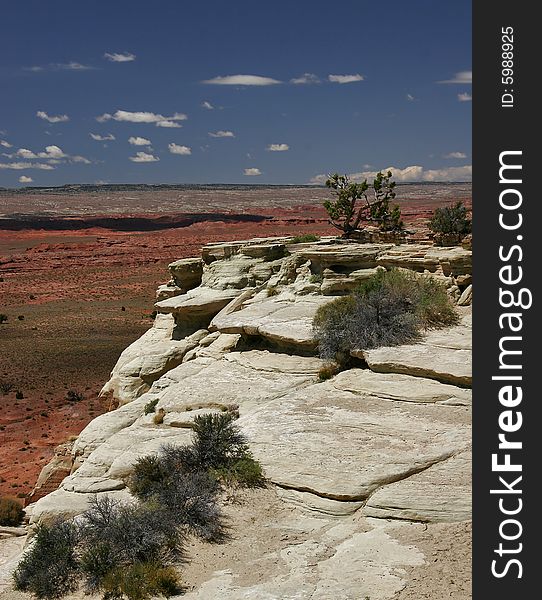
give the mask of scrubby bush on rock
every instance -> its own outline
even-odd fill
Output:
[[[435,210],[428,224],[430,229],[435,235],[437,241],[442,238],[449,237],[455,238],[459,242],[463,236],[471,233],[472,229],[472,223],[468,216],[468,210],[462,202],[462,200],[455,203]]]
[[[50,525],[38,525],[31,547],[24,555],[14,573],[15,588],[19,591],[32,593],[37,599],[54,599],[62,597],[78,588],[80,572],[76,552],[76,548],[79,538],[79,530],[72,521],[58,521]]]
[[[10,498],[0,498],[0,525],[5,526],[18,526],[21,522],[24,515],[24,511],[22,505],[14,499]]]
[[[444,286],[429,276],[423,276],[397,269],[389,271],[381,271],[364,282],[355,293],[338,299],[319,308],[313,322],[314,333],[319,345],[320,356],[324,359],[343,364],[349,360],[351,349],[369,349],[384,346],[392,346],[413,342],[419,338],[423,329],[445,326],[457,323],[458,317]]]
[[[156,503],[121,504],[106,497],[93,502],[88,510],[77,520],[57,521],[50,525],[42,524],[38,525],[35,537],[30,548],[23,557],[14,573],[15,586],[17,590],[31,593],[38,599],[55,599],[77,590],[82,582],[87,593],[102,593],[104,599],[117,599],[142,600],[160,595],[168,597],[174,594],[178,588],[177,576],[171,566],[182,559],[185,530],[175,522],[172,513]]]

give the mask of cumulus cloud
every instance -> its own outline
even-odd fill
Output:
[[[327,76],[329,81],[335,83],[344,84],[362,81],[365,80],[363,76],[359,74],[341,75],[335,75],[331,74]]]
[[[290,79],[290,83],[299,85],[308,84],[316,84],[321,83],[320,78],[316,75],[312,73],[305,73],[299,77]]]
[[[55,168],[49,164],[43,163],[17,162],[14,162],[12,163],[0,163],[0,169],[24,170],[29,169],[49,170],[53,170]]]
[[[267,86],[282,83],[281,81],[272,78],[254,75],[248,75],[238,74],[240,75],[220,76],[207,80],[201,82],[205,84],[224,85],[262,86]]]
[[[50,145],[45,148],[45,150],[37,153],[25,148],[18,149],[10,158],[13,157],[21,158],[26,160],[45,159],[49,164],[76,163],[90,164],[92,162],[83,156],[66,154],[59,146],[54,145]]]
[[[0,140],[0,146],[7,148],[11,148],[12,146],[13,145],[4,140]]]
[[[465,153],[457,151],[453,152],[451,152],[445,155],[444,154],[444,158],[451,159],[463,159],[467,157]]]
[[[456,73],[451,79],[438,81],[438,83],[445,84],[472,84],[472,71],[461,71]]]
[[[458,101],[463,102],[468,102],[472,101],[472,95],[467,92],[463,93],[458,93],[457,95]]]
[[[202,107],[208,110],[213,110],[214,108],[214,107],[210,102],[206,101],[203,101],[201,105]]]
[[[129,158],[132,162],[141,163],[145,163],[156,162],[160,159],[152,154],[151,154],[143,152],[139,151],[141,152],[137,152],[135,156],[129,157]]]
[[[140,146],[146,146],[151,145],[151,141],[145,138],[136,136],[137,137],[131,136],[128,140],[128,141],[131,145]]]
[[[33,179],[32,178],[28,176],[23,175],[19,177],[18,181],[21,183],[32,183],[33,181]]]
[[[66,115],[49,115],[44,111],[39,110],[41,111],[37,111],[36,116],[41,119],[48,121],[50,123],[56,123],[65,122],[69,121],[69,117]]]
[[[112,62],[129,62],[133,61],[137,58],[133,53],[127,52],[121,53],[105,53],[103,57]]]
[[[172,143],[168,144],[169,153],[180,155],[191,155],[192,151],[190,147],[182,145],[178,145],[174,143]]]
[[[290,147],[288,146],[290,145],[283,143],[279,143],[281,144],[271,144],[267,146],[267,150],[273,152],[279,152],[288,151]]]
[[[89,134],[91,138],[97,141],[111,141],[116,139],[114,135],[110,133],[104,136],[99,134],[89,133],[91,134]]]
[[[472,165],[467,165],[455,167],[449,167],[441,169],[432,169],[428,170],[421,166],[417,165],[412,165],[402,169],[397,167],[390,166],[381,170],[384,171],[392,171],[393,177],[397,182],[441,182],[470,181],[472,178]],[[349,174],[350,180],[359,182],[367,179],[372,180],[376,175],[378,171],[364,171]],[[310,183],[323,185],[330,175],[321,174],[311,178]]]
[[[244,171],[244,175],[247,176],[258,176],[262,174],[259,168],[245,168]]]
[[[122,122],[143,123],[153,123],[157,126],[162,127],[181,127],[181,125],[176,122],[186,120],[188,115],[181,113],[175,113],[171,116],[166,116],[151,112],[142,111],[134,112],[122,110],[117,110],[114,114],[106,113],[95,118],[99,122],[105,122],[111,120]]]
[[[170,120],[164,120],[162,121],[155,122],[157,127],[170,128],[179,128],[183,127],[178,122]]]
[[[215,138],[231,138],[235,137],[234,133],[232,131],[224,130],[218,130],[220,131],[213,132],[209,132],[208,136]]]

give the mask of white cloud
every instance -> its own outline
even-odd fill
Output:
[[[122,53],[105,53],[103,57],[112,62],[130,62],[135,60],[136,56],[134,54],[127,52]]]
[[[472,71],[462,71],[454,74],[453,78],[446,80],[438,81],[438,83],[445,84],[472,84]]]
[[[169,153],[180,155],[191,155],[192,152],[190,147],[182,145],[178,145],[174,143],[172,143],[168,144]]]
[[[2,146],[6,148],[11,148],[12,146],[13,145],[4,140],[0,140],[0,146]]]
[[[463,159],[467,157],[465,153],[457,151],[453,152],[451,152],[445,155],[444,154],[444,158],[451,159]]]
[[[41,163],[19,162],[13,163],[0,163],[0,169],[7,169],[20,170],[31,169],[48,170],[52,170],[55,168],[49,164]]]
[[[328,80],[335,83],[344,84],[355,82],[363,81],[364,77],[360,74],[342,75],[335,75],[331,74],[328,76]]]
[[[128,141],[131,145],[140,146],[147,146],[151,145],[151,141],[145,138],[136,136],[138,137],[131,136],[128,140]]]
[[[470,181],[472,177],[472,166],[468,165],[438,169],[427,170],[423,167],[418,165],[404,167],[403,169],[391,166],[380,170],[386,172],[391,170],[395,181],[402,182],[415,182],[419,181],[432,182]],[[362,181],[366,179],[372,180],[376,175],[377,171],[365,171],[349,174],[351,181]],[[318,184],[324,184],[330,175],[319,174],[311,179],[309,183]]]
[[[279,143],[281,144],[272,144],[268,145],[267,150],[269,151],[276,152],[280,152],[287,151],[290,149],[289,145],[284,143]]]
[[[220,131],[213,132],[209,132],[208,136],[215,138],[231,138],[235,137],[234,133],[232,131],[224,130],[218,130]]]
[[[410,102],[414,101],[415,99],[414,95],[408,94],[406,95],[406,99]]]
[[[69,121],[69,117],[66,115],[55,115],[51,116],[46,113],[47,112],[41,111],[37,111],[36,116],[51,123],[54,123],[65,122]]]
[[[157,127],[170,128],[179,128],[183,127],[178,122],[170,120],[164,120],[162,121],[155,122]]]
[[[457,95],[458,101],[463,102],[468,102],[472,101],[472,95],[467,92],[463,93],[458,93]]]
[[[214,108],[214,107],[210,102],[206,101],[204,101],[201,105],[202,107],[207,109],[208,110],[213,110]]]
[[[33,159],[37,158],[37,155],[33,152],[25,148],[21,148],[15,152],[14,156],[20,157],[26,159]]]
[[[89,134],[91,138],[97,141],[111,141],[116,139],[114,135],[112,134],[108,134],[104,136],[98,134],[91,133]]]
[[[70,161],[76,163],[91,164],[91,161],[87,159],[88,158],[79,155],[69,156]]]
[[[272,78],[253,75],[240,75],[220,76],[207,80],[201,82],[205,84],[226,85],[260,86],[265,86],[283,83],[280,81]]]
[[[45,148],[45,152],[41,152],[37,155],[41,158],[50,158],[57,159],[69,157],[62,150],[61,148],[55,145],[50,145]]]
[[[187,115],[182,113],[175,113],[171,116],[166,116],[159,114],[144,111],[134,112],[122,110],[117,110],[114,114],[106,113],[95,118],[99,122],[105,122],[112,119],[121,122],[144,123],[153,123],[157,126],[164,127],[182,127],[176,121],[182,121],[187,119]]]
[[[72,61],[68,63],[59,63],[51,64],[50,67],[54,70],[70,70],[81,71],[90,70],[94,70],[96,68],[88,65],[84,65],[74,61]]]
[[[318,76],[312,73],[304,73],[303,75],[297,78],[290,79],[290,83],[299,85],[306,84],[315,84],[322,83]]]
[[[32,178],[28,176],[23,175],[19,177],[18,181],[21,183],[32,183],[33,181],[33,179]]]
[[[151,154],[150,154],[143,152],[138,152],[137,151],[136,156],[129,157],[129,158],[132,162],[143,163],[155,162],[159,161],[159,158]]]
[[[247,176],[258,176],[262,174],[259,168],[245,168],[244,171],[244,175]]]

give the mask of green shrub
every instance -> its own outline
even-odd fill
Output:
[[[155,412],[155,408],[159,400],[158,398],[153,400],[152,400],[147,403],[144,408],[144,414],[147,415]]]
[[[14,389],[14,384],[10,382],[4,381],[0,381],[0,392],[4,395],[8,394],[10,392]]]
[[[50,525],[40,524],[37,528],[31,547],[23,556],[13,575],[16,590],[31,593],[38,599],[56,599],[76,590],[79,583],[79,567],[76,555],[76,546],[79,538],[76,526],[70,521],[58,521]]]
[[[432,217],[429,222],[429,227],[432,232],[439,234],[454,234],[465,235],[471,233],[472,229],[472,223],[468,216],[468,210],[463,204],[461,200],[454,204],[441,208],[437,208],[434,212]]]
[[[323,275],[321,274],[312,274],[309,279],[310,283],[322,283],[323,281]]]
[[[126,568],[118,568],[110,571],[104,579],[103,585],[104,597],[112,599],[119,599],[125,597],[129,600],[143,600],[160,596],[168,598],[181,592],[178,576],[174,569],[170,567],[163,567],[155,563],[137,563]]]
[[[451,325],[457,323],[458,317],[444,286],[429,276],[422,276],[409,272],[395,269],[390,271],[381,271],[363,282],[356,293],[335,300],[319,308],[313,320],[314,335],[318,341],[321,358],[343,364],[349,359],[351,349],[369,349],[384,346],[392,346],[413,342],[419,338],[423,329]]]
[[[287,242],[291,244],[306,243],[316,242],[320,240],[320,236],[313,234],[303,234],[294,237],[290,240]]]
[[[237,484],[243,487],[249,488],[264,487],[266,480],[263,474],[262,468],[259,462],[249,456],[232,461],[228,466],[211,470],[213,476],[222,481],[227,485]]]
[[[24,510],[21,504],[12,498],[0,498],[0,525],[5,526],[18,526],[22,521],[24,514]]]

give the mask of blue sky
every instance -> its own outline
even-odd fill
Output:
[[[2,5],[0,35],[0,186],[57,185],[68,183],[296,183],[323,182],[327,173],[336,171],[360,176],[392,166],[397,180],[470,180],[471,156],[471,2],[460,0],[322,1],[318,0],[228,1],[120,0],[110,1],[27,0]]]

